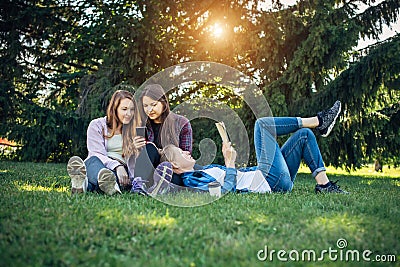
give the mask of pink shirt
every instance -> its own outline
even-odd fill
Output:
[[[101,117],[103,118],[98,118],[91,121],[88,127],[87,132],[87,143],[88,155],[87,159],[94,156],[98,157],[107,168],[113,170],[119,165],[122,165],[119,161],[111,159],[107,155],[107,138],[103,136],[108,134],[108,129],[106,123],[106,117]],[[136,160],[135,154],[126,159],[128,169],[128,174],[131,179],[135,178],[134,177],[134,171]]]

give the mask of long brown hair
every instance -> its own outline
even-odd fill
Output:
[[[134,154],[136,155],[138,151],[133,147],[133,139],[136,134],[136,128],[140,123],[140,118],[137,105],[135,100],[133,94],[128,91],[124,90],[117,90],[112,96],[107,109],[107,126],[111,131],[110,135],[103,135],[107,138],[110,138],[114,136],[117,129],[122,123],[118,120],[117,110],[120,104],[121,100],[126,98],[132,101],[134,106],[134,111],[133,116],[129,124],[122,126],[122,135],[123,145],[122,143],[123,156],[127,158]]]
[[[146,121],[146,126],[151,128],[150,120],[147,115],[144,111],[143,102],[143,98],[146,96],[153,100],[161,102],[163,106],[163,111],[160,116],[161,126],[159,137],[158,136],[160,142],[163,147],[169,144],[173,144],[179,147],[179,138],[175,121],[177,115],[171,111],[168,99],[161,85],[157,84],[152,84],[146,86],[140,96],[139,106],[142,122]]]

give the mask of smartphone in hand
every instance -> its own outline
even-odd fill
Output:
[[[136,135],[138,136],[145,137],[145,131],[146,127],[136,127]]]

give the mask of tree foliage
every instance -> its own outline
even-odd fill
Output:
[[[7,0],[0,3],[1,75],[0,111],[2,115],[0,135],[17,141],[21,146],[19,159],[63,161],[72,154],[84,154],[85,127],[90,119],[104,115],[104,109],[113,90],[126,86],[133,91],[154,74],[172,65],[190,61],[211,61],[226,64],[252,77],[263,92],[275,116],[313,115],[318,110],[329,106],[337,99],[341,99],[345,109],[340,118],[341,122],[329,139],[320,140],[326,163],[358,167],[365,161],[378,156],[398,163],[399,142],[397,137],[399,133],[399,36],[373,46],[355,59],[354,50],[360,38],[378,38],[385,25],[391,25],[398,20],[400,5],[399,0],[357,0],[344,1],[301,0],[291,6],[285,6],[279,1],[238,0],[204,1],[109,0],[105,1],[89,0],[66,1],[60,0]],[[228,90],[219,100],[232,105],[246,125],[250,138],[255,118],[250,109]],[[218,87],[200,85],[170,99],[173,106],[192,96],[193,90],[205,96],[215,93]],[[195,136],[197,144],[204,137],[218,139],[217,133],[198,130]],[[194,130],[204,128],[205,120],[193,121]],[[214,31],[219,26],[221,36]]]

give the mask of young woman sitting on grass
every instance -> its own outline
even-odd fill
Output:
[[[138,169],[137,175],[150,182],[152,179],[154,169],[160,162],[159,150],[171,143],[185,151],[192,152],[192,130],[191,125],[188,119],[171,111],[168,99],[161,85],[157,84],[151,84],[146,86],[140,96],[139,103],[139,111],[141,115],[141,119],[146,127],[146,133],[145,135],[147,143],[140,157],[143,161],[147,161],[147,165],[153,167]],[[172,178],[172,183],[179,185],[183,185],[180,175],[174,174]]]
[[[267,117],[258,119],[255,124],[254,131],[254,141],[258,165],[250,169],[235,169],[236,150],[228,143],[224,143],[222,151],[225,159],[225,166],[211,165],[195,170],[195,161],[189,153],[173,145],[166,146],[162,152],[162,160],[170,162],[174,172],[182,175],[185,186],[206,190],[210,182],[217,181],[221,183],[223,191],[270,192],[290,192],[293,188],[294,181],[302,159],[305,161],[316,181],[315,193],[348,193],[340,188],[336,183],[329,181],[319,148],[314,133],[309,129],[314,128],[324,137],[329,135],[341,110],[341,101],[337,101],[330,109],[320,112],[314,117],[307,118],[287,117]],[[293,133],[281,148],[275,139],[275,137]],[[248,170],[255,172],[251,175],[245,175]]]
[[[142,186],[142,182],[140,178],[135,178],[135,165],[140,166],[142,168],[150,168],[144,164],[140,164],[137,159],[141,149],[146,143],[144,138],[136,135],[136,126],[140,125],[140,120],[136,103],[133,94],[124,90],[118,90],[112,96],[107,109],[107,116],[95,119],[90,122],[87,131],[87,142],[88,156],[84,162],[79,156],[73,156],[69,161],[67,167],[67,172],[71,178],[72,190],[72,194],[77,193],[82,193],[86,191],[101,191],[108,195],[112,195],[116,193],[121,193],[121,188],[128,190],[132,190],[133,193],[146,194]]]

